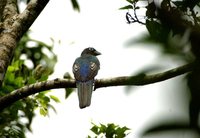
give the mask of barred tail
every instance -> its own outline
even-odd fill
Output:
[[[93,80],[89,80],[91,81],[83,82],[77,82],[76,86],[77,85],[78,92],[79,106],[81,109],[86,107],[89,106],[90,106],[91,102],[92,93],[93,89]]]

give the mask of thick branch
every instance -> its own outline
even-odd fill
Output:
[[[48,2],[50,0],[31,0],[28,4],[25,10],[20,14],[18,14],[17,7],[17,0],[7,0],[7,1],[6,5],[4,9],[3,20],[4,22],[0,24],[0,87],[4,78],[5,73],[9,64],[12,59],[14,51],[18,41],[29,28],[39,15],[44,8]]]
[[[16,39],[17,38],[19,39],[30,27],[42,11],[49,1],[50,0],[31,0],[28,4],[26,8],[22,13],[18,15],[13,25],[13,31],[16,35]]]
[[[3,13],[6,3],[7,0],[0,0],[0,21],[2,21]]]
[[[182,66],[165,72],[152,75],[147,75],[129,76],[119,77],[104,79],[100,79],[95,81],[95,89],[98,88],[102,87],[115,86],[137,85],[145,85],[163,81],[169,79],[183,74],[188,72],[192,70],[193,66],[193,64],[188,64],[183,66]],[[63,79],[54,79],[56,80],[52,80],[41,82],[39,82],[34,84],[28,85],[14,91],[7,95],[0,98],[0,110],[1,110],[13,103],[21,99],[33,94],[43,91],[52,89],[63,88],[74,88],[76,87],[75,80]]]
[[[33,94],[43,91],[52,89],[61,88],[75,88],[75,80],[59,79],[54,79],[56,80],[52,80],[40,82],[33,84],[25,86],[12,92],[11,93],[0,98],[0,111],[11,104],[21,99]]]
[[[3,20],[6,27],[9,27],[6,25],[10,25],[13,24],[9,21],[12,21],[9,19],[14,18],[12,17],[18,14],[17,1],[18,0],[7,0],[7,2],[3,12],[3,15],[2,20]]]
[[[131,76],[115,77],[117,78],[101,79],[97,80],[95,84],[95,88],[103,87],[114,86],[134,85],[138,86],[150,84],[159,82],[164,81],[183,74],[187,72],[192,71],[194,64],[195,63],[190,63],[192,64],[189,64],[172,69],[165,72],[160,73],[152,75],[148,75],[142,74],[144,75]]]
[[[1,1],[6,3],[1,3],[4,4],[0,6],[4,6],[1,12],[2,12],[2,21],[0,25],[0,87],[3,80],[7,67],[9,64],[11,60],[13,51],[15,47],[17,42],[16,41],[11,34],[11,26],[13,22],[12,17],[16,15],[17,15],[17,6],[16,8],[17,1],[15,0],[5,0],[7,1]]]

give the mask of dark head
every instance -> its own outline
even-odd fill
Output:
[[[86,55],[91,55],[96,56],[101,55],[101,53],[94,49],[95,48],[89,47],[85,49],[84,49],[82,53],[81,52],[81,56]]]

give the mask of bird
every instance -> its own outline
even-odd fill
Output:
[[[78,90],[79,107],[82,109],[86,107],[90,106],[91,102],[92,93],[94,84],[94,79],[97,74],[99,69],[100,69],[100,63],[97,57],[95,57],[102,54],[96,50],[96,49],[92,47],[88,47],[83,50],[80,57],[76,58],[72,68],[75,80],[76,80],[76,86]]]

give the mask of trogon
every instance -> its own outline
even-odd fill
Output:
[[[84,49],[81,54],[81,56],[76,59],[73,65],[73,71],[76,82],[76,86],[78,90],[79,107],[82,109],[83,108],[90,106],[91,102],[92,93],[94,84],[94,78],[97,74],[99,69],[100,69],[100,63],[97,57],[95,57],[101,54],[101,53],[91,47]]]

